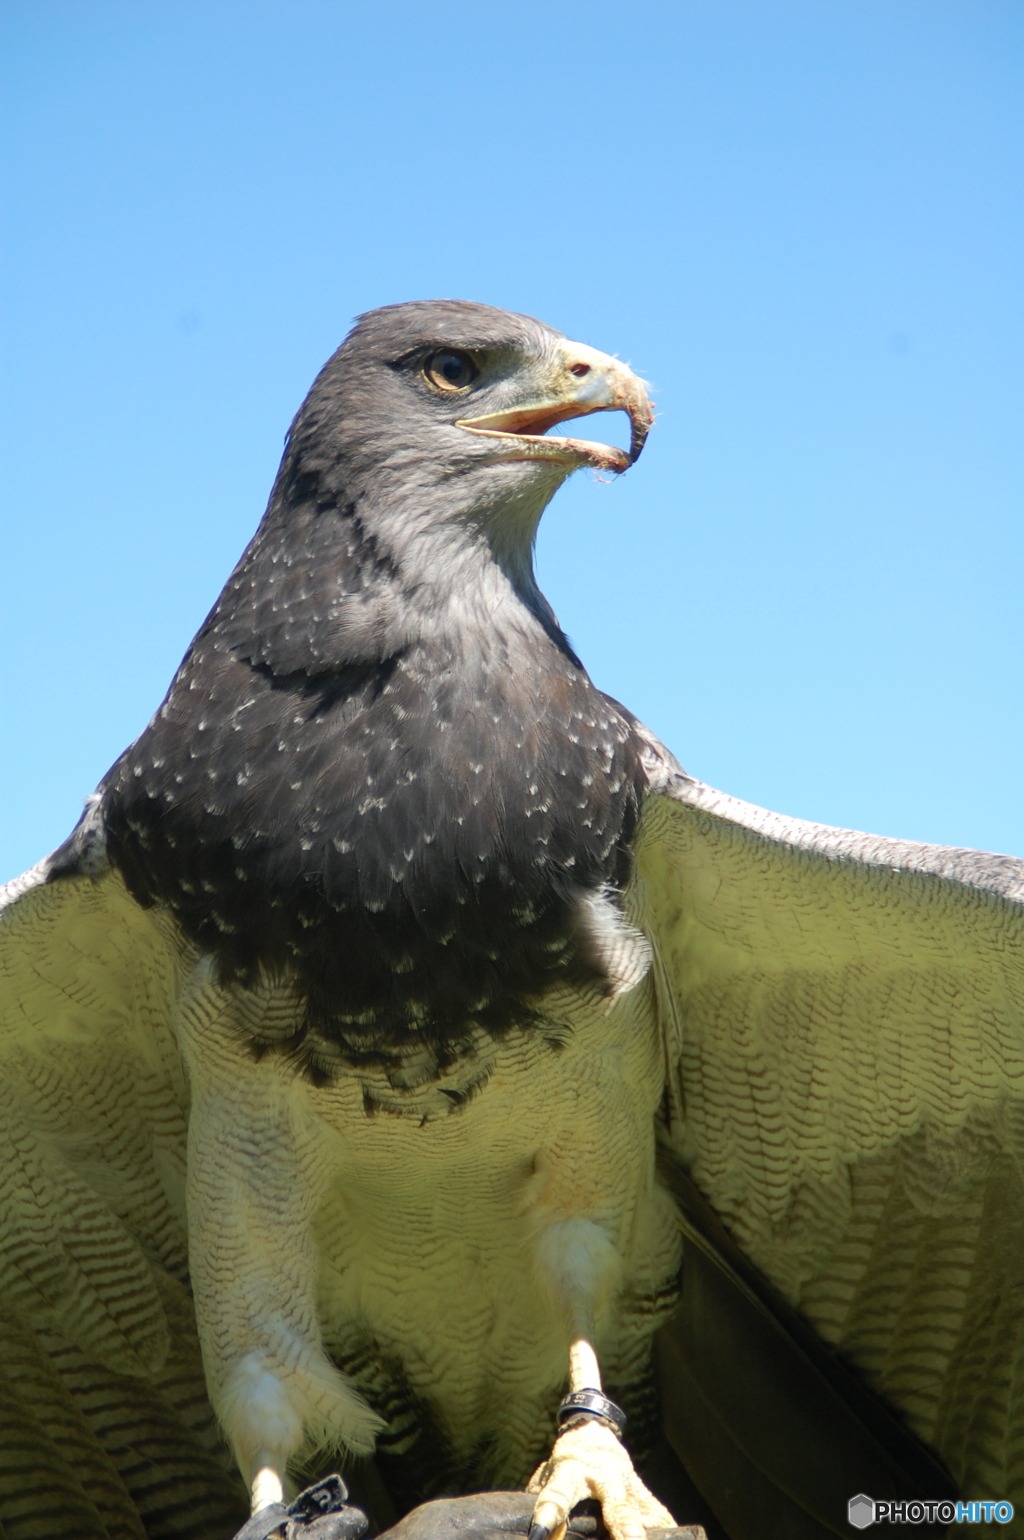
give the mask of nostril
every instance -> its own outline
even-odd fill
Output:
[[[581,362],[570,366],[569,372],[574,376],[578,378],[584,377],[590,372],[591,366],[586,363]]]

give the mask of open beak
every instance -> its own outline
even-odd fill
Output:
[[[508,451],[500,457],[513,459],[552,460],[575,467],[585,464],[617,473],[625,470],[638,459],[653,421],[653,409],[644,383],[618,360],[578,343],[562,344],[551,382],[550,394],[542,401],[471,419],[458,420],[457,425],[472,432],[505,441]],[[559,422],[601,411],[625,410],[631,421],[630,451],[582,439],[544,435]]]

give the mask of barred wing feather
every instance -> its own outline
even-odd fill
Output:
[[[657,989],[668,1064],[671,1154],[785,1310],[792,1308],[941,1456],[958,1486],[977,1497],[1024,1497],[1024,861],[907,843],[799,822],[741,803],[670,769],[645,809],[638,848],[638,894],[645,929],[655,944]]]
[[[147,1536],[223,1540],[245,1517],[246,1500],[214,1422],[206,1392],[188,1283],[184,1205],[186,1090],[172,1034],[173,1004],[180,960],[155,918],[132,902],[116,875],[63,877],[48,883],[45,864],[3,892],[0,932],[0,1521],[4,1536],[118,1540]]]

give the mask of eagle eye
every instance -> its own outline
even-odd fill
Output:
[[[465,352],[457,350],[441,350],[431,355],[424,363],[423,372],[429,383],[438,389],[447,392],[463,391],[477,378],[479,371],[471,356]]]

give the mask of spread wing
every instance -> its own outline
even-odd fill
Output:
[[[645,930],[654,944],[658,1009],[668,1057],[669,1165],[690,1243],[682,1310],[660,1349],[672,1438],[734,1539],[776,1533],[753,1499],[762,1473],[795,1496],[803,1514],[780,1534],[847,1533],[846,1500],[867,1487],[845,1485],[858,1461],[840,1463],[832,1491],[807,1495],[814,1440],[823,1427],[814,1398],[829,1377],[882,1453],[904,1438],[860,1384],[878,1390],[914,1434],[938,1452],[959,1488],[977,1497],[1024,1499],[1024,861],[884,839],[788,819],[741,803],[668,768],[644,812],[638,845],[637,886]],[[774,1381],[754,1371],[754,1354],[775,1352],[781,1334],[792,1351]],[[926,1463],[902,1495],[942,1497],[941,1473]],[[796,1355],[808,1372],[792,1395],[784,1383]],[[779,1444],[796,1454],[784,1472],[776,1459]]]
[[[177,956],[154,918],[131,901],[117,876],[67,876],[47,884],[47,863],[0,892],[0,1468],[0,1533],[81,1540],[142,1540],[145,1534],[223,1540],[245,1518],[246,1500],[215,1425],[206,1392],[188,1284],[184,1200],[186,1090],[172,1034]]]
[[[857,1370],[944,1459],[959,1486],[980,1496],[1022,1498],[1024,1206],[1019,1157],[1024,1139],[1024,862],[851,835],[765,814],[671,772],[646,806],[638,844],[638,899],[655,952],[655,981],[668,1062],[669,1144],[665,1177],[676,1193],[689,1243],[682,1308],[659,1346],[670,1436],[734,1540],[845,1534],[845,1500],[854,1494],[945,1496],[944,1474],[861,1384]],[[136,906],[115,875],[49,877],[46,865],[7,890],[0,919],[0,1207],[0,1522],[23,1535],[93,1537],[158,1534],[223,1540],[244,1518],[245,1502],[209,1410],[187,1282],[183,1188],[187,1094],[173,1038],[174,1001],[185,960],[157,916]]]

